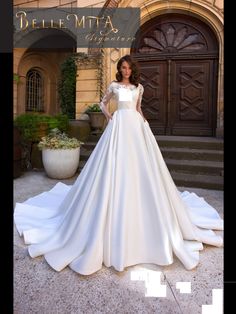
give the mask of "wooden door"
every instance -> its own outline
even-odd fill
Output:
[[[141,74],[141,82],[145,88],[142,105],[142,109],[155,135],[156,134],[181,135],[214,136],[216,127],[217,72],[218,56],[218,48],[217,41],[214,34],[210,28],[201,21],[191,16],[187,16],[180,14],[169,14],[154,18],[142,26],[137,36],[138,39],[131,51],[132,56],[137,60],[140,66]]]
[[[216,125],[214,124],[216,115],[214,103],[214,92],[215,84],[213,79],[214,73],[214,65],[213,60],[196,60],[182,61],[176,60],[171,63],[171,73],[170,96],[171,94],[170,103],[170,110],[169,114],[170,124],[170,134],[177,135],[196,135],[213,136]]]
[[[165,131],[167,123],[166,107],[167,97],[167,65],[165,61],[156,62],[150,61],[152,62],[142,62],[140,67],[141,69],[141,82],[144,87],[144,91],[142,103],[142,109],[146,118],[147,118],[152,129],[155,134],[165,134]]]

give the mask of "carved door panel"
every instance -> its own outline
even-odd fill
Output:
[[[148,120],[154,134],[212,136],[215,125],[213,123],[215,116],[214,107],[212,103],[214,98],[214,81],[213,77],[214,71],[214,67],[213,60],[180,60],[170,60],[162,61],[144,61],[140,62],[141,78],[141,82],[144,87],[144,92],[142,104],[142,109],[145,116]]]
[[[181,61],[177,60],[172,62],[171,71],[171,97],[170,116],[171,134],[176,135],[200,135],[211,136],[214,127],[213,123],[215,116],[214,107],[212,103],[213,99],[214,80],[212,76],[214,72],[213,65],[213,60],[209,60]]]
[[[142,110],[145,116],[148,120],[151,127],[154,133],[159,134],[165,134],[165,130],[167,122],[166,107],[165,108],[167,97],[167,85],[166,81],[167,77],[167,65],[165,61],[155,62],[149,61],[151,62],[142,62],[140,67],[141,69],[141,82],[144,87],[144,91],[142,103]]]

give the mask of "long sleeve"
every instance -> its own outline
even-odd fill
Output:
[[[107,89],[100,103],[99,104],[99,105],[101,109],[104,114],[108,112],[108,108],[107,106],[110,99],[112,98],[113,94],[113,89],[112,82]]]
[[[144,94],[144,88],[140,83],[139,88],[139,95],[136,107],[137,111],[140,113],[144,120],[144,122],[147,121],[143,114],[141,107],[143,92]]]
[[[137,103],[137,108],[136,106],[138,112],[139,111],[141,110],[141,106],[142,98],[144,90],[143,85],[140,84],[139,87],[139,95]]]

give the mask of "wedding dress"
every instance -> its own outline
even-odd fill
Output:
[[[181,261],[187,270],[193,269],[199,262],[199,250],[203,249],[203,243],[215,246],[222,246],[222,237],[216,235],[213,229],[223,230],[223,222],[216,210],[207,203],[204,199],[186,191],[182,193],[178,191],[171,177],[154,136],[147,122],[137,110],[141,103],[143,87],[140,83],[137,87],[133,85],[126,86],[114,81],[108,87],[100,106],[104,110],[112,96],[116,100],[117,108],[84,167],[73,185],[69,186],[59,182],[50,191],[42,193],[22,203],[16,203],[14,215],[15,223],[19,234],[23,236],[31,258],[43,255],[52,268],[59,271],[68,266],[75,271],[84,275],[92,274],[102,268],[102,264],[108,267],[112,266],[118,271],[123,271],[125,267],[143,263],[151,263],[159,265],[168,265],[172,263],[174,255]]]

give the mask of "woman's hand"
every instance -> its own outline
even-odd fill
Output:
[[[110,119],[111,120],[112,120],[112,116],[108,111],[105,115],[105,116],[107,120],[108,123]]]
[[[141,109],[140,108],[136,111],[138,111],[142,117],[145,123],[147,121],[143,114]]]
[[[107,122],[109,122],[109,120],[112,120],[112,114],[108,111],[107,107],[103,107],[102,111],[106,118]]]

